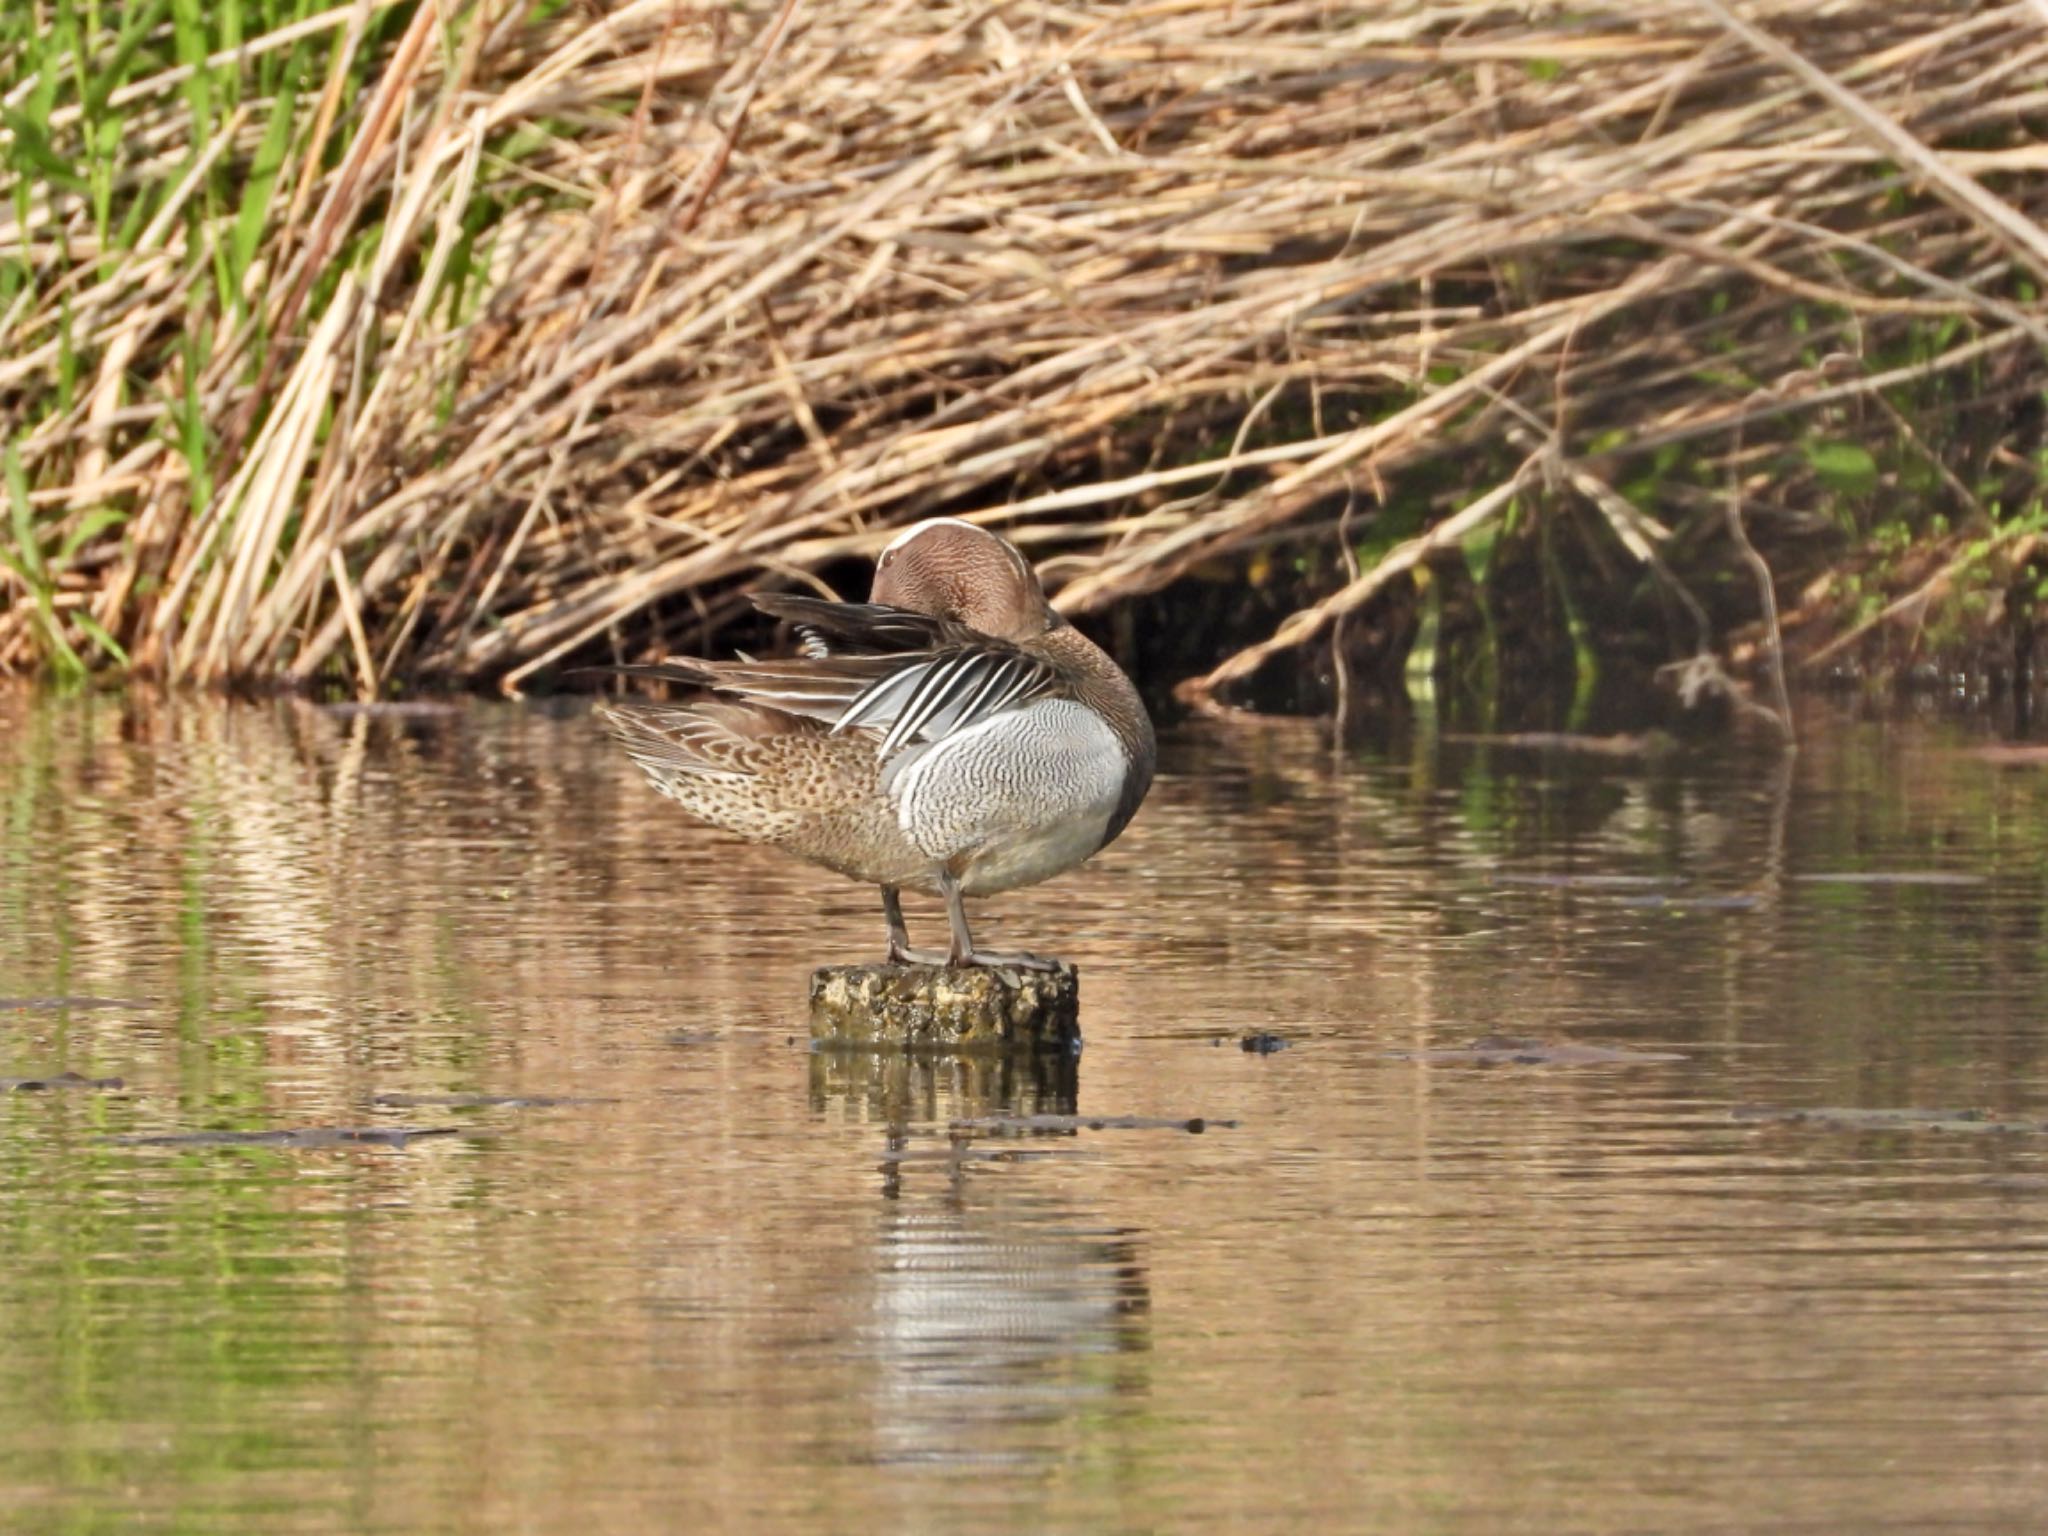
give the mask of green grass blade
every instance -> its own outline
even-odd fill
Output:
[[[135,6],[126,10],[114,44],[97,65],[85,89],[82,103],[88,117],[102,116],[113,91],[129,81],[136,53],[161,24],[170,0],[152,0],[151,4]]]
[[[56,664],[60,680],[73,683],[84,677],[87,669],[66,635],[62,624],[58,618],[50,588],[38,588],[35,597],[35,605],[47,645]]]
[[[183,342],[183,395],[171,412],[177,429],[176,446],[186,464],[189,505],[196,510],[211,504],[213,489],[206,418],[199,390],[199,382],[205,366],[203,341],[200,337],[188,335]]]
[[[55,150],[46,131],[24,108],[0,114],[11,136],[13,156],[19,169],[27,176],[40,176],[59,189],[83,195],[89,191],[87,182],[77,174],[70,162]],[[27,198],[27,189],[24,184],[21,195],[25,206]]]
[[[100,623],[88,613],[81,609],[74,614],[74,619],[82,633],[110,659],[117,665],[126,668],[129,664],[129,657],[125,650]]]
[[[129,514],[110,507],[97,507],[89,510],[79,519],[77,525],[63,538],[52,564],[59,568],[68,566],[77,553],[101,533],[126,523]]]
[[[234,291],[240,293],[249,267],[257,251],[269,221],[274,190],[296,126],[296,93],[288,85],[277,97],[245,185],[229,247],[228,272]]]
[[[214,129],[212,74],[205,64],[210,51],[205,25],[205,12],[202,0],[172,0],[171,8],[175,51],[178,62],[191,68],[192,73],[185,83],[184,92],[192,113],[191,143],[195,152],[211,140]]]
[[[68,294],[60,304],[58,341],[59,347],[57,378],[57,414],[64,415],[71,410],[75,402],[79,362],[74,333],[74,317]]]
[[[33,516],[26,473],[17,447],[11,440],[0,454],[0,472],[4,478],[15,545],[15,554],[21,573],[31,586],[40,589],[47,584],[47,574],[33,524]]]

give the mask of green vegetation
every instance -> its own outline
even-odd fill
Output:
[[[1775,575],[1793,659],[1826,662],[1868,632],[1913,647],[2017,646],[2041,597],[2044,202],[2013,107],[2024,82],[1983,65],[2031,44],[2030,20],[2008,9],[1963,25],[1944,3],[1778,7],[1765,35],[1716,5],[1646,20],[1552,6],[1338,12],[1277,1],[1154,9],[1083,3],[1046,16],[943,3],[903,9],[882,32],[853,0],[761,0],[715,13],[635,0],[594,11],[545,0],[324,4],[319,0],[36,0],[0,14],[0,673],[135,671],[182,680],[274,679],[373,694],[426,679],[518,685],[561,664],[703,643],[747,618],[750,585],[849,580],[897,522],[942,511],[999,522],[1045,562],[1069,611],[1101,610],[1217,572],[1264,595],[1180,664],[1205,699],[1340,626],[1387,677],[1497,696],[1532,652],[1584,693],[1606,665],[1748,655],[1760,607],[1745,537]]]

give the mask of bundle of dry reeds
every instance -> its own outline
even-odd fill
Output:
[[[795,584],[941,509],[1001,524],[1047,565],[1063,610],[1094,610],[1280,533],[1323,538],[1340,504],[1358,527],[1413,483],[1432,487],[1420,534],[1195,686],[1210,691],[1367,601],[1397,575],[1540,493],[1590,508],[1622,557],[1669,575],[1671,544],[1720,529],[1720,490],[1675,484],[1665,505],[1617,489],[1673,444],[1736,476],[1732,533],[1781,504],[1782,443],[1832,411],[1891,412],[1913,380],[2010,395],[2042,384],[2048,152],[2027,130],[2048,108],[2048,6],[1928,0],[1676,0],[1615,6],[1442,0],[758,1],[750,7],[353,0],[300,21],[252,13],[231,39],[191,22],[74,39],[76,60],[21,42],[1,79],[11,177],[0,218],[0,397],[11,501],[0,670],[101,655],[181,679],[348,674],[364,692],[422,675],[516,683],[565,658],[641,650],[681,613],[715,630],[759,583]]]

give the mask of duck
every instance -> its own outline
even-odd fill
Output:
[[[909,526],[881,550],[866,604],[783,592],[754,595],[756,609],[795,628],[799,653],[787,659],[713,661],[682,658],[609,670],[698,687],[706,694],[682,704],[623,698],[598,706],[605,726],[658,791],[704,822],[880,889],[889,964],[1055,968],[1039,955],[982,950],[972,937],[964,902],[1040,883],[1070,871],[1112,843],[1131,822],[1150,789],[1156,762],[1156,736],[1137,689],[1112,659],[1053,608],[1031,563],[1011,541],[978,524],[943,516]],[[944,899],[951,934],[944,952],[912,947],[900,903],[905,889]]]

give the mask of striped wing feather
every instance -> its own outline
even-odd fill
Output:
[[[627,674],[695,683],[775,710],[828,723],[835,734],[856,729],[882,731],[879,753],[885,757],[916,740],[935,742],[1011,708],[1065,691],[1061,673],[1045,659],[951,621],[883,605],[838,603],[786,594],[756,596],[756,607],[799,628],[806,654],[779,661],[679,662],[616,669]]]
[[[936,742],[1005,710],[1061,691],[1058,673],[1046,662],[996,642],[961,644],[925,654],[865,688],[838,718],[834,731],[864,726],[887,728],[879,750],[884,758],[915,739]]]

